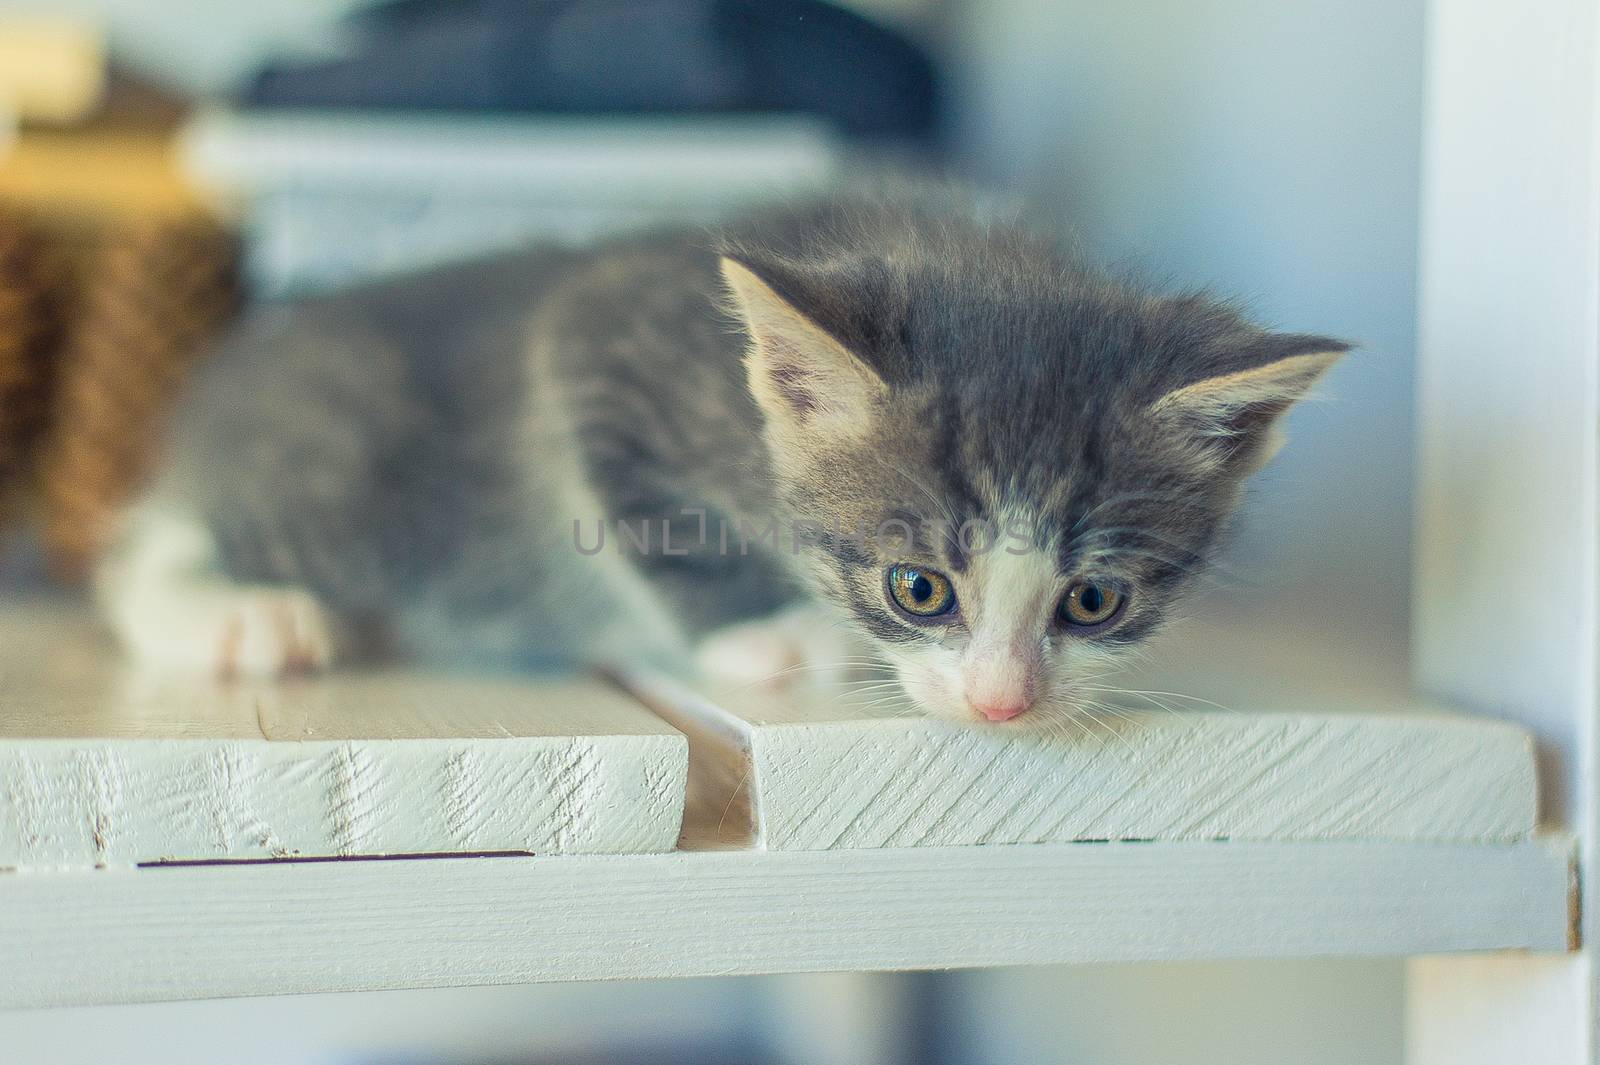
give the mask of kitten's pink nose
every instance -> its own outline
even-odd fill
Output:
[[[993,722],[1004,722],[1020,716],[1030,708],[1030,704],[1020,699],[1004,700],[972,701],[973,708],[985,718]]]
[[[1033,706],[1037,665],[1027,654],[1007,648],[1003,653],[977,653],[968,661],[964,679],[964,696],[974,711],[993,722],[1003,722],[1016,718]]]

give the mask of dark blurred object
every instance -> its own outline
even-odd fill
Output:
[[[938,118],[937,78],[930,58],[906,37],[823,0],[394,0],[359,14],[351,21],[359,44],[349,57],[301,64],[274,64],[260,73],[244,99],[256,106],[297,106],[573,114],[799,113],[823,116],[851,135],[925,140],[933,136]]]
[[[79,576],[100,550],[121,507],[150,471],[167,413],[187,375],[221,325],[233,316],[239,301],[239,248],[236,236],[211,216],[191,214],[144,219],[112,230],[86,260],[80,292],[61,349],[50,423],[40,450],[39,480],[45,541],[55,569],[67,577]]]
[[[146,472],[172,396],[213,330],[232,313],[237,298],[239,251],[232,229],[182,173],[174,156],[174,139],[190,109],[178,96],[111,68],[101,80],[107,91],[96,108],[75,122],[26,124],[9,152],[0,153],[0,523],[38,522],[59,573],[81,575],[116,514]]]

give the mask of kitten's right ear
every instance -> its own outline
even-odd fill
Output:
[[[746,361],[748,387],[771,425],[781,430],[855,437],[864,434],[888,388],[882,378],[833,336],[784,297],[761,273],[772,270],[726,254],[721,260],[721,273],[752,338]]]
[[[1247,474],[1261,468],[1283,444],[1279,420],[1350,349],[1346,342],[1310,335],[1265,334],[1238,353],[1244,367],[1220,373],[1170,391],[1150,407],[1151,412],[1188,444],[1191,455],[1204,466]]]

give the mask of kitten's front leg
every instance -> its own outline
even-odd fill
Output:
[[[864,677],[872,667],[871,646],[839,615],[815,603],[801,603],[765,618],[726,626],[707,634],[695,647],[695,663],[700,672],[715,681],[777,689],[842,683]]]
[[[877,661],[872,646],[843,614],[803,593],[794,575],[773,554],[727,547],[724,537],[699,535],[692,521],[671,525],[681,538],[672,547],[631,559],[634,578],[646,582],[691,649],[694,666],[700,674],[716,682],[740,686],[795,687],[804,684],[835,684],[864,677]],[[741,528],[712,510],[701,528]],[[662,529],[668,525],[656,517],[644,517]],[[622,520],[638,523],[642,518],[631,514]]]

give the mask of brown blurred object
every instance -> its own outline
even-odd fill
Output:
[[[24,115],[20,133],[8,151],[0,151],[0,199],[33,211],[57,225],[70,229],[117,220],[215,209],[203,192],[184,175],[178,159],[176,137],[189,111],[182,100],[165,89],[113,66],[106,72],[106,95],[97,110],[73,125],[30,123]]]
[[[44,232],[21,213],[0,210],[0,524],[15,520],[21,512],[25,478],[40,431],[46,423],[49,392],[46,374],[50,352],[58,337],[64,292],[61,273],[51,268],[54,257]]]
[[[233,234],[210,216],[192,215],[133,222],[111,233],[86,259],[82,287],[61,349],[51,420],[40,453],[40,480],[44,534],[52,558],[63,575],[79,576],[101,547],[121,505],[148,473],[168,410],[187,375],[220,325],[231,317],[238,303],[238,246]]]
[[[151,466],[170,403],[213,332],[234,312],[238,300],[239,248],[234,233],[212,202],[186,179],[176,160],[175,140],[189,107],[166,90],[111,67],[98,72],[104,93],[94,110],[70,124],[24,111],[20,135],[9,151],[0,148],[0,523],[36,519],[57,570],[66,577],[82,576],[117,515]],[[19,47],[0,18],[0,57]],[[79,59],[104,63],[103,51],[83,46]],[[96,81],[90,72],[80,72],[80,82]]]

